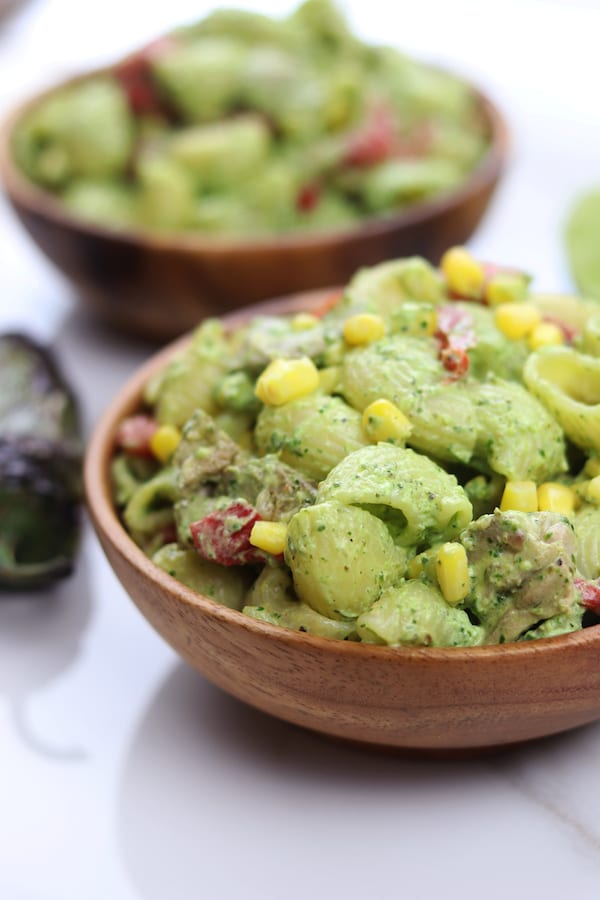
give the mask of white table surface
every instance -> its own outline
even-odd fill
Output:
[[[490,758],[457,762],[435,762],[362,752],[332,743],[261,715],[228,697],[184,666],[138,614],[108,566],[88,526],[75,576],[41,596],[0,597],[0,899],[15,900],[295,900],[307,897],[452,898],[562,897],[597,898],[600,893],[600,724]],[[346,3],[361,34],[449,64],[480,81],[503,106],[515,131],[511,169],[471,247],[484,258],[521,265],[535,273],[539,289],[570,289],[560,238],[565,212],[577,190],[600,181],[600,2],[545,0],[419,0],[415,3],[384,0]],[[32,0],[0,27],[0,113],[39,84],[114,57],[166,27],[199,16],[212,5],[198,0],[143,3],[132,0]],[[148,345],[108,333],[79,310],[67,285],[37,252],[4,204],[0,208],[0,327],[21,326],[52,342],[81,398],[88,433],[112,394],[151,351]],[[290,9],[290,2],[259,0],[238,4],[276,13]]]

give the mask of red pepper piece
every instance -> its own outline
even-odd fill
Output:
[[[191,535],[195,549],[202,558],[227,566],[265,562],[265,554],[250,544],[250,535],[255,522],[260,521],[261,517],[251,505],[238,500],[225,509],[212,512],[190,525]]]
[[[387,107],[379,105],[371,110],[364,124],[350,137],[344,158],[344,163],[351,166],[366,167],[383,161],[393,156],[395,144],[395,123],[393,114]]]
[[[321,198],[321,190],[318,184],[312,183],[308,183],[301,187],[296,198],[296,207],[299,212],[309,212],[317,207]]]
[[[121,85],[126,95],[132,112],[137,115],[164,114],[163,104],[153,79],[152,70],[152,62],[161,55],[173,48],[178,42],[170,36],[165,36],[150,43],[145,47],[125,59],[114,68],[113,73]]]
[[[344,290],[336,290],[327,295],[323,300],[310,310],[311,313],[319,318],[323,317],[327,313],[335,307],[342,299],[344,295]]]
[[[574,579],[574,584],[580,594],[582,603],[584,607],[591,610],[600,616],[600,585],[598,581],[589,581],[582,579]]]
[[[150,457],[154,455],[150,447],[150,440],[158,426],[156,420],[148,415],[139,414],[127,418],[120,423],[115,438],[116,445],[125,452],[135,456]]]
[[[450,346],[440,350],[440,359],[444,367],[454,378],[458,378],[466,374],[469,368],[469,359],[465,349],[455,349]]]
[[[469,359],[466,351],[477,344],[471,314],[451,304],[440,308],[437,313],[437,327],[435,335],[439,345],[439,357],[444,367],[450,374],[452,381],[466,374],[469,368]]]

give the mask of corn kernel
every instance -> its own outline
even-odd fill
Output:
[[[560,345],[564,343],[564,334],[561,328],[556,324],[549,322],[542,322],[535,326],[529,335],[528,340],[529,348],[533,351],[545,346]]]
[[[264,403],[271,406],[278,406],[312,393],[319,385],[319,373],[313,362],[307,356],[297,359],[276,359],[271,362],[258,378],[255,389],[256,396]]]
[[[509,302],[498,305],[495,310],[495,323],[498,329],[507,337],[512,340],[519,340],[527,337],[541,322],[541,312],[533,305],[526,303]]]
[[[452,605],[459,603],[466,597],[469,591],[469,575],[467,554],[463,545],[456,542],[449,542],[442,545],[438,551],[436,562],[436,573],[439,586],[446,602]]]
[[[539,511],[546,511],[558,513],[568,516],[572,515],[575,507],[576,496],[573,490],[569,487],[559,483],[547,482],[539,486],[537,490],[538,504]]]
[[[373,402],[366,407],[362,416],[362,426],[368,438],[373,442],[394,440],[404,442],[412,430],[412,424],[399,408],[386,399],[382,398]]]
[[[319,370],[319,389],[326,394],[332,394],[338,386],[340,378],[341,367],[337,366],[329,366]]]
[[[385,334],[385,323],[381,316],[369,313],[361,313],[348,318],[344,324],[343,329],[343,335],[346,342],[352,346],[358,346],[368,344],[378,340]]]
[[[290,324],[293,330],[298,332],[313,329],[319,322],[318,316],[308,313],[297,313],[292,319]]]
[[[588,459],[585,464],[584,469],[585,473],[592,478],[600,474],[600,458],[593,457]]]
[[[463,297],[478,299],[482,296],[485,280],[485,273],[482,265],[463,247],[454,247],[445,252],[440,263],[440,267],[447,281],[449,289]]]
[[[525,512],[534,512],[538,510],[538,505],[537,488],[535,482],[531,481],[508,481],[505,486],[500,505],[500,509],[503,511],[511,510]]]
[[[168,423],[157,428],[152,435],[149,442],[152,453],[160,462],[165,463],[169,460],[179,444],[181,439],[181,433],[178,428]]]
[[[285,549],[287,540],[287,525],[281,522],[257,521],[253,526],[249,539],[250,543],[257,548],[274,555],[279,555],[283,553]]]
[[[588,501],[596,504],[600,504],[600,476],[596,476],[590,480],[587,487],[586,496]]]

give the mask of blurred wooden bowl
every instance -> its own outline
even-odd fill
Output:
[[[441,754],[470,752],[517,743],[560,732],[600,718],[600,625],[554,639],[470,648],[389,648],[315,637],[260,622],[199,595],[156,567],[137,547],[122,526],[112,500],[109,472],[118,422],[139,408],[143,386],[188,340],[186,336],[156,355],[135,374],[106,410],[89,443],[85,465],[85,487],[93,523],[110,564],[143,615],[184,660],[228,693],[274,716],[330,736],[381,747]],[[323,293],[311,293],[261,306],[263,310],[287,312],[309,309],[323,300]],[[238,322],[249,316],[250,310],[233,318]]]
[[[490,100],[478,93],[490,137],[490,149],[468,179],[457,190],[390,216],[374,218],[357,227],[320,233],[297,233],[256,240],[216,240],[188,234],[158,234],[132,229],[119,231],[88,223],[68,212],[56,196],[31,182],[16,165],[12,152],[12,134],[18,121],[35,106],[66,85],[98,75],[95,71],[44,91],[21,105],[6,120],[0,132],[0,173],[9,201],[36,244],[73,284],[81,300],[112,327],[163,342],[191,329],[203,316],[223,313],[275,296],[345,283],[357,269],[394,257],[421,254],[436,264],[446,248],[466,241],[482,218],[506,164],[508,153],[508,129],[501,114]]]

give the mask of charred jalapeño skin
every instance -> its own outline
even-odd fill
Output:
[[[79,534],[82,446],[79,416],[76,399],[63,377],[51,352],[28,336],[12,333],[0,335],[0,589],[31,589],[44,586],[71,573]]]

